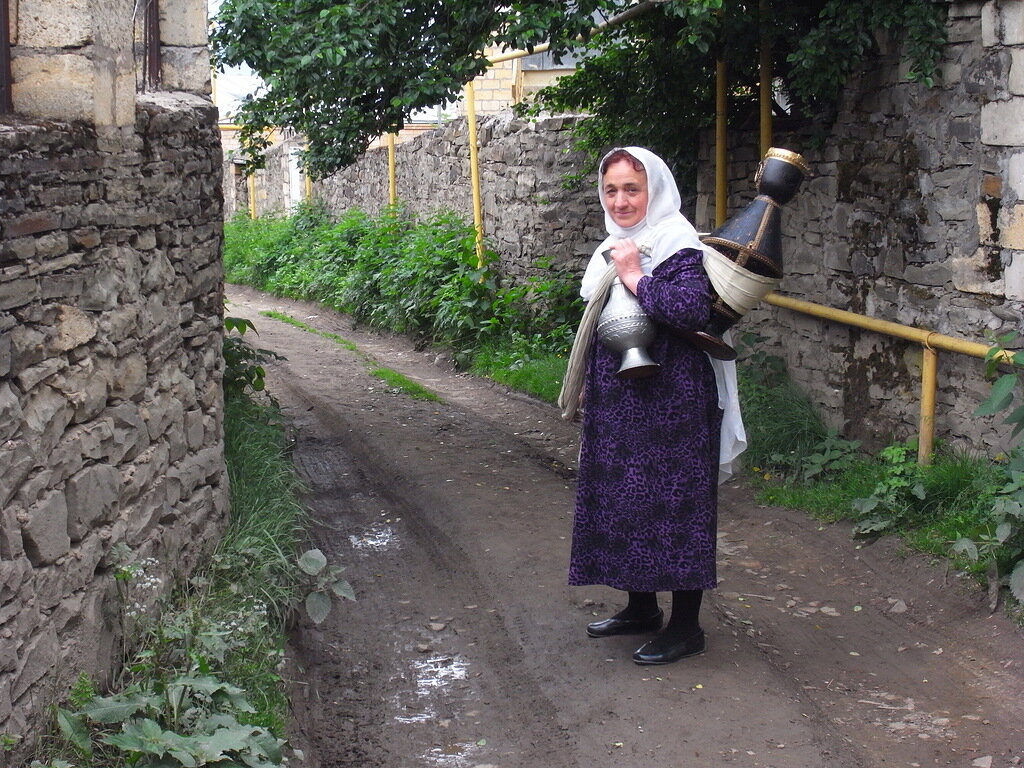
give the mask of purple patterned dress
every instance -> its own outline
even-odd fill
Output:
[[[664,261],[637,285],[638,301],[659,328],[656,340],[646,350],[661,367],[653,377],[623,381],[615,376],[621,358],[595,339],[586,371],[583,425],[569,579],[571,585],[600,584],[627,591],[705,590],[716,587],[717,479],[721,419],[715,375],[707,355],[666,329],[694,330],[703,328],[710,317],[710,290],[698,250],[685,248]]]

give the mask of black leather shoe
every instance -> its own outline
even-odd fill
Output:
[[[633,655],[633,659],[637,664],[646,665],[668,664],[684,658],[704,653],[706,649],[706,642],[703,630],[697,630],[697,632],[681,639],[659,635],[638,649]]]
[[[663,610],[659,610],[655,615],[642,619],[626,619],[613,617],[600,621],[588,624],[587,633],[590,637],[599,638],[617,635],[640,634],[655,632],[661,628],[664,616]]]

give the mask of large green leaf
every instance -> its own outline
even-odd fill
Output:
[[[1020,560],[1016,565],[1010,575],[1008,581],[1010,590],[1017,600],[1024,602],[1024,560]]]
[[[321,592],[312,592],[305,598],[305,605],[307,613],[314,624],[320,624],[326,619],[330,612],[331,608],[331,600],[329,596]]]

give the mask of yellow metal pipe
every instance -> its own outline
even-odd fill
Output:
[[[394,133],[389,133],[387,138],[388,156],[389,199],[389,204],[394,207],[397,203],[396,155],[396,137]]]
[[[992,348],[988,345],[948,336],[932,331],[912,327],[889,321],[882,320],[797,299],[772,292],[764,297],[764,301],[772,305],[797,311],[810,315],[913,341],[923,345],[980,358],[985,358]],[[1000,362],[1012,362],[1012,354],[1004,350],[998,358]]]
[[[727,129],[726,64],[723,58],[719,58],[716,63],[716,117],[715,140],[715,224],[718,228],[725,223],[727,216],[728,182],[727,153]]]
[[[759,63],[759,76],[760,156],[764,157],[772,145],[773,124],[772,119],[772,86],[771,41],[767,33],[768,0],[759,0],[759,11],[762,31],[760,40]]]
[[[988,345],[948,336],[935,332],[903,325],[780,295],[773,292],[763,297],[767,303],[813,316],[904,339],[921,344],[923,348],[922,379],[920,405],[918,463],[922,465],[929,463],[934,451],[934,434],[937,380],[937,348],[979,358],[986,358],[995,348]],[[1013,353],[1007,350],[999,350],[996,359],[1001,362],[1009,363],[1013,362]]]
[[[313,191],[313,184],[312,179],[308,174],[304,174],[305,199],[308,201],[312,201]]]
[[[470,168],[474,223],[476,235],[476,251],[478,262],[478,267],[482,267],[484,263],[484,229],[482,208],[477,140],[477,126],[475,104],[475,87],[471,80],[466,86],[466,105],[467,115]]]
[[[257,218],[256,197],[256,183],[254,174],[249,174],[247,177],[248,198],[249,217],[254,220]]]
[[[934,449],[935,414],[937,381],[937,368],[938,354],[932,346],[924,345],[923,351],[919,433],[918,458],[918,465],[930,465]]]

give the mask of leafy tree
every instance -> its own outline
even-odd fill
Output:
[[[694,0],[666,3],[658,12],[588,42],[589,54],[575,73],[542,90],[524,112],[585,111],[590,116],[577,125],[579,144],[595,161],[612,143],[649,146],[667,159],[682,182],[696,169],[697,132],[714,125],[716,64],[722,58],[728,71],[730,126],[757,126],[760,47],[768,42],[775,85],[789,109],[773,104],[776,115],[827,125],[832,120],[836,103],[849,78],[868,57],[879,53],[876,34],[904,39],[910,78],[931,86],[944,41],[944,4],[928,0],[806,0],[800,3],[750,0]]]
[[[211,39],[216,64],[223,66],[247,64],[267,83],[266,90],[243,103],[235,119],[243,125],[241,137],[249,162],[259,164],[259,153],[268,146],[267,132],[274,127],[288,127],[305,135],[310,145],[305,167],[315,176],[323,176],[354,161],[374,137],[401,129],[411,113],[453,100],[468,81],[487,70],[484,46],[529,47],[550,39],[556,52],[564,52],[572,39],[591,30],[594,15],[627,6],[626,0],[577,0],[565,6],[541,0],[520,0],[509,3],[479,0],[225,0],[215,19]]]
[[[715,60],[721,55],[729,66],[734,124],[749,119],[756,99],[758,53],[762,38],[771,40],[774,70],[796,112],[826,119],[846,80],[867,57],[878,53],[876,33],[905,41],[910,77],[929,84],[941,52],[945,3],[934,0],[807,0],[799,3],[750,0],[653,0],[648,13],[599,35],[587,36],[595,21],[630,8],[630,0],[572,0],[568,2],[467,0],[224,0],[211,37],[216,62],[223,66],[247,64],[268,83],[265,91],[246,101],[235,118],[243,125],[242,140],[249,163],[258,165],[271,127],[292,128],[308,137],[307,170],[322,177],[354,161],[377,135],[399,130],[414,111],[454,100],[467,82],[487,69],[484,47],[528,48],[547,41],[557,57],[582,43],[584,61],[575,74],[542,92],[535,109],[584,110],[591,116],[582,124],[582,145],[595,155],[612,143],[640,142],[663,153],[681,173],[694,162],[695,132],[713,121]]]

